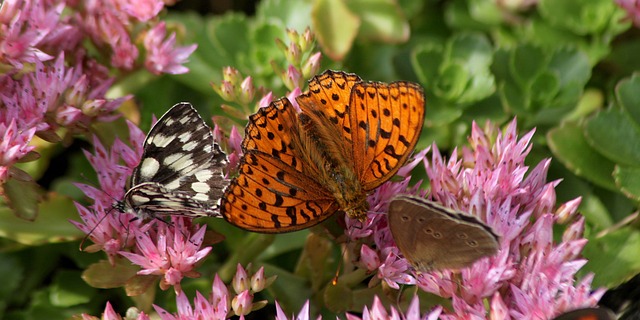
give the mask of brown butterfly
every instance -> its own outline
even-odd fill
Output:
[[[459,269],[470,265],[480,258],[496,254],[499,246],[498,237],[492,229],[473,216],[444,207],[436,203],[419,197],[408,195],[399,195],[392,200],[389,206],[388,219],[389,227],[397,246],[404,256],[418,271],[425,272],[446,269]]]
[[[289,100],[284,98],[273,102],[250,117],[242,144],[244,155],[239,166],[239,175],[229,186],[221,203],[221,213],[227,221],[241,228],[257,232],[274,233],[294,231],[310,227],[326,219],[338,210],[344,211],[350,218],[365,220],[368,209],[367,194],[390,179],[406,161],[417,143],[424,121],[424,95],[421,87],[414,83],[401,81],[388,84],[379,82],[364,82],[357,75],[329,70],[309,81],[309,91],[296,98],[301,110],[297,112]]]

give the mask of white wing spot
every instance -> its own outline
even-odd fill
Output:
[[[195,173],[195,175],[198,181],[203,182],[207,181],[213,176],[213,172],[210,170],[202,170]]]
[[[165,188],[169,190],[175,190],[179,188],[181,184],[180,182],[180,178],[179,178],[172,181],[167,184],[164,185]]]
[[[176,153],[171,155],[164,159],[163,164],[167,166],[177,172],[182,172],[186,168],[192,165],[193,161],[190,155],[180,153]]]
[[[191,184],[191,187],[195,192],[200,193],[206,194],[210,190],[210,186],[206,183],[202,182],[195,182]]]
[[[164,123],[166,126],[170,126],[174,123],[176,122],[171,118],[167,118],[164,122]]]
[[[141,204],[148,203],[151,199],[147,197],[140,196],[140,195],[135,194],[131,196],[131,200],[133,203],[133,205],[138,206]]]
[[[200,143],[196,141],[190,141],[192,142],[187,143],[182,146],[182,150],[185,151],[191,151]]]
[[[189,116],[185,116],[181,118],[178,120],[181,124],[185,125],[184,124],[188,123],[191,119]]]
[[[194,200],[201,201],[205,202],[210,200],[209,199],[208,195],[201,193],[197,193],[191,198]]]
[[[189,140],[190,139],[192,135],[191,132],[185,132],[178,136],[178,137],[181,142],[185,142]]]
[[[152,178],[158,171],[160,166],[159,162],[156,159],[148,157],[143,160],[139,167],[140,167],[140,173],[143,178],[148,179]]]
[[[175,138],[175,136],[165,136],[161,134],[155,134],[154,136],[149,138],[149,142],[160,148],[165,147],[172,142]]]
[[[204,150],[207,154],[208,153],[212,152],[212,147],[213,149],[212,145],[205,145]]]

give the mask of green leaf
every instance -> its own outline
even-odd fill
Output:
[[[626,196],[635,201],[640,201],[640,167],[616,166],[614,173],[614,178],[616,182],[620,189]]]
[[[640,130],[636,124],[627,115],[620,111],[612,108],[606,111],[600,112],[586,121],[585,128],[586,137],[590,144],[604,156],[619,164],[634,166],[640,166]]]
[[[3,185],[5,195],[6,205],[12,210],[14,215],[18,218],[31,221],[35,220],[38,215],[39,209],[39,203],[42,199],[42,193],[43,191],[38,184],[33,181],[23,181],[11,178]],[[0,207],[0,212],[4,212],[6,207]],[[0,234],[2,233],[0,226]],[[3,224],[0,220],[0,225]]]
[[[24,270],[18,259],[13,255],[6,253],[0,253],[0,272],[3,276],[3,283],[0,287],[0,318],[3,315],[9,303],[16,298],[16,294],[23,279],[24,275]]]
[[[559,78],[556,74],[552,72],[547,71],[538,75],[531,85],[531,91],[538,93],[535,97],[535,99],[544,105],[550,102],[557,94],[559,90]]]
[[[502,8],[493,0],[469,0],[468,3],[469,14],[476,20],[484,24],[491,25],[497,25],[501,23],[504,19],[504,13]]]
[[[575,174],[584,178],[602,187],[612,190],[617,190],[615,184],[611,175],[614,169],[614,163],[607,159],[597,152],[587,143],[582,130],[578,125],[567,123],[560,127],[549,130],[547,137],[549,147],[556,157],[571,171]]]
[[[47,199],[39,205],[38,209],[40,214],[35,221],[28,221],[18,218],[7,208],[0,208],[0,236],[16,241],[23,244],[30,245],[73,240],[82,237],[83,233],[68,222],[73,219],[78,220],[79,218],[75,207],[70,199],[61,196],[54,193],[50,193]]]
[[[548,64],[549,69],[554,70],[559,79],[559,86],[564,87],[575,85],[582,87],[587,83],[591,76],[591,66],[589,62],[589,57],[582,51],[578,50],[575,48],[566,48],[562,47],[554,51]]]
[[[531,84],[545,69],[548,59],[548,55],[539,47],[531,45],[521,45],[512,52],[510,62],[510,72],[521,88],[529,88]]]
[[[411,56],[411,60],[413,67],[420,82],[426,86],[433,86],[438,79],[440,67],[443,60],[442,53],[442,47],[432,44],[417,46],[413,51]]]
[[[136,276],[139,267],[132,264],[123,258],[117,258],[114,266],[112,266],[108,260],[102,260],[89,266],[82,274],[81,278],[89,285],[95,288],[100,288],[104,289],[122,287],[131,279]]]
[[[583,35],[600,32],[604,31],[610,24],[610,20],[616,17],[616,4],[608,0],[565,0],[561,1],[553,0],[540,0],[538,4],[539,10],[542,16],[549,20],[553,24],[559,27],[567,29],[577,34]]]
[[[463,104],[475,102],[483,99],[494,93],[496,89],[494,76],[490,71],[490,67],[493,60],[493,49],[487,38],[481,34],[471,33],[465,33],[454,36],[448,44],[447,48],[450,53],[445,56],[451,61],[462,64],[464,68],[470,75],[463,92],[456,97],[456,102]]]
[[[79,271],[61,270],[56,273],[53,279],[50,294],[51,304],[60,307],[68,307],[89,302],[96,292],[94,288],[89,287],[86,283],[81,280]]]
[[[434,88],[434,93],[439,96],[447,100],[454,100],[463,93],[469,79],[470,75],[463,66],[457,63],[449,63],[442,67],[440,76]]]
[[[640,74],[634,73],[632,76],[621,81],[617,84],[615,89],[616,97],[620,105],[630,117],[637,126],[640,126]]]
[[[361,23],[358,35],[359,39],[378,41],[389,43],[400,43],[408,40],[410,32],[409,25],[401,9],[395,0],[353,0],[345,2],[353,12],[359,16]]]
[[[310,27],[309,17],[311,16],[312,8],[312,1],[308,0],[291,1],[287,0],[265,0],[258,2],[256,10],[256,16],[261,23],[267,22],[271,23],[275,20],[279,22],[282,26],[302,32],[305,28]]]
[[[582,252],[583,256],[589,260],[583,269],[584,272],[592,272],[596,275],[591,287],[597,287],[601,286],[612,287],[618,285],[636,274],[640,272],[640,244],[640,232],[626,227],[600,237],[592,238],[587,244]]]
[[[223,52],[225,57],[231,61],[237,60],[239,56],[247,55],[246,54],[251,46],[249,39],[249,28],[246,17],[240,14],[226,14],[220,19],[209,25],[207,29],[209,35],[212,42],[220,52]]]
[[[316,0],[313,5],[311,21],[319,42],[327,55],[334,60],[342,60],[351,48],[361,23],[360,19],[356,14],[352,13],[342,0]]]

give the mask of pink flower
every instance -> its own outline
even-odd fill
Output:
[[[115,312],[110,303],[111,302],[107,302],[104,312],[100,318],[84,314],[81,315],[83,320],[95,320],[99,319],[104,320],[120,320],[125,319]],[[146,320],[150,320],[149,316],[142,312],[134,311],[130,308],[127,313],[126,319]],[[136,314],[135,317],[130,317],[133,315],[132,312],[137,312],[137,316]]]
[[[204,295],[196,291],[196,297],[192,308],[184,292],[177,293],[177,314],[172,314],[158,306],[154,305],[155,310],[163,320],[191,319],[226,319],[232,315],[245,315],[252,311],[260,308],[266,305],[266,301],[253,302],[253,293],[258,291],[246,290],[239,293],[235,296],[231,297],[227,288],[216,273],[212,286],[212,292],[208,295]],[[247,276],[246,270],[239,265],[238,270],[243,272],[244,275]],[[260,277],[263,271],[260,271],[250,278]],[[272,278],[266,282],[269,283],[274,279]],[[233,306],[232,310],[229,306]]]
[[[190,229],[185,217],[172,217],[171,222],[175,229],[164,223],[159,223],[157,231],[150,230],[146,232],[135,230],[136,243],[139,253],[122,251],[118,253],[143,268],[137,274],[144,275],[153,275],[162,276],[160,287],[164,290],[173,285],[177,293],[181,291],[180,284],[183,277],[199,277],[199,273],[195,271],[196,264],[206,257],[212,249],[210,246],[200,250],[204,237],[206,226],[199,228],[197,232],[190,236]]]
[[[281,308],[277,301],[276,302],[276,320],[289,320],[287,319],[296,320],[306,320],[310,319],[309,310],[309,300],[305,303],[300,311],[297,316],[294,315],[290,318],[286,316],[284,312]],[[323,318],[320,316],[317,318],[319,320]]]
[[[5,0],[0,9],[0,64],[8,64],[18,69],[22,69],[23,63],[34,63],[37,61],[43,61],[51,59],[53,57],[43,52],[39,47],[49,34],[58,27],[59,18],[64,8],[64,3],[59,3],[54,5],[38,0]]]
[[[85,249],[91,253],[104,249],[112,263],[119,251],[133,246],[135,238],[129,234],[141,227],[142,221],[129,213],[121,213],[114,210],[112,205],[124,196],[125,182],[132,172],[132,168],[137,164],[142,153],[141,147],[145,137],[143,133],[135,125],[129,124],[130,132],[129,136],[133,145],[140,146],[135,151],[116,138],[112,149],[108,150],[94,137],[94,154],[85,151],[85,156],[96,171],[101,190],[82,184],[76,184],[85,194],[88,198],[93,199],[94,203],[89,209],[79,204],[75,204],[83,223],[71,221],[74,225],[88,235],[94,244]],[[127,166],[119,164],[122,158]]]
[[[350,314],[346,314],[347,320],[381,319],[396,320],[416,320],[423,319],[434,320],[439,319],[442,309],[442,307],[437,307],[428,313],[420,316],[419,300],[417,295],[413,297],[413,298],[408,308],[406,313],[403,314],[393,307],[390,308],[390,312],[387,312],[386,308],[382,304],[380,300],[377,296],[374,296],[374,301],[370,310],[366,305],[362,313],[362,317],[358,317]]]
[[[640,26],[640,2],[637,1],[639,0],[615,0],[616,4],[622,8],[627,11],[627,19],[631,20],[637,28]]]
[[[175,47],[175,33],[172,33],[165,41],[166,30],[165,23],[161,22],[147,32],[144,38],[144,46],[147,51],[145,62],[145,67],[151,72],[155,74],[167,73],[172,74],[179,74],[188,72],[188,68],[181,65],[186,62],[189,55],[194,52],[197,47],[197,44],[181,47]]]
[[[271,92],[269,92],[263,96],[260,100],[258,104],[258,108],[263,108],[268,107],[270,103],[274,100],[273,97],[273,93]]]
[[[434,144],[431,161],[427,161],[422,152],[400,172],[405,177],[418,160],[424,160],[425,168],[430,179],[431,197],[441,204],[467,212],[488,224],[500,237],[500,249],[496,255],[481,259],[456,273],[450,270],[421,273],[412,272],[412,268],[397,249],[388,229],[385,214],[390,200],[398,193],[420,193],[419,184],[409,189],[408,180],[385,183],[368,198],[370,209],[366,222],[347,220],[347,234],[352,240],[364,243],[359,264],[368,270],[376,264],[370,251],[373,247],[381,262],[377,268],[379,277],[392,288],[404,283],[416,283],[420,289],[452,300],[453,311],[443,311],[441,317],[445,319],[464,317],[483,319],[489,314],[507,314],[515,318],[550,318],[567,310],[595,305],[604,292],[590,289],[591,275],[576,283],[576,274],[586,261],[580,258],[580,253],[586,242],[582,235],[584,220],[576,214],[579,198],[556,208],[555,187],[559,181],[546,182],[546,176],[550,159],[543,160],[531,170],[523,164],[530,149],[533,130],[518,140],[515,120],[502,132],[489,123],[484,130],[473,123],[469,147],[462,148],[460,154],[455,150],[446,162]],[[570,222],[560,243],[554,243],[553,226],[560,219]],[[486,310],[487,300],[497,310]]]
[[[142,22],[145,22],[155,17],[162,10],[164,6],[164,2],[160,0],[148,0],[140,1],[122,0],[118,0],[118,1],[124,10],[128,14]]]
[[[23,157],[25,156],[35,148],[34,146],[30,146],[29,144],[35,133],[36,129],[32,128],[22,131],[18,130],[15,119],[12,119],[8,125],[0,122],[0,132],[4,132],[0,140],[0,167],[5,168],[6,169],[0,170],[0,186],[9,178],[10,167]]]

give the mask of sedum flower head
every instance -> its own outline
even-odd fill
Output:
[[[500,237],[499,251],[495,256],[483,258],[457,272],[445,270],[424,273],[418,272],[405,260],[395,244],[388,228],[385,214],[390,200],[398,193],[409,193],[425,196],[418,184],[410,188],[408,173],[417,161],[407,164],[399,173],[407,178],[398,182],[387,182],[369,197],[370,212],[364,225],[357,221],[347,221],[347,236],[361,242],[359,266],[377,272],[377,277],[393,288],[399,288],[399,284],[416,284],[420,289],[452,300],[451,309],[442,309],[442,319],[483,318],[493,314],[507,314],[514,318],[549,318],[569,310],[595,305],[604,292],[600,289],[593,291],[590,286],[592,274],[576,281],[576,273],[587,262],[579,256],[587,240],[582,237],[584,221],[576,212],[580,199],[575,199],[556,208],[555,188],[559,182],[545,180],[551,159],[544,159],[532,169],[525,165],[525,159],[531,149],[532,130],[518,139],[515,120],[502,132],[490,122],[483,129],[474,123],[468,147],[463,147],[460,151],[454,150],[449,160],[445,160],[435,145],[429,161],[423,152],[413,158],[423,162],[430,181],[430,198],[448,207],[456,208],[475,216],[494,230]],[[560,243],[553,242],[553,226],[560,221],[569,223]]]

